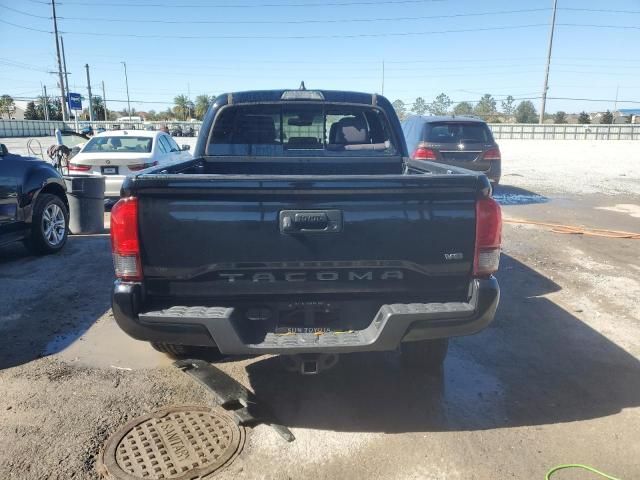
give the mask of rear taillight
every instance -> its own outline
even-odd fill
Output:
[[[133,171],[137,171],[152,167],[158,165],[158,161],[155,161],[151,163],[137,164],[130,165],[128,166],[129,170]]]
[[[114,205],[111,211],[110,231],[115,272],[117,278],[128,281],[138,281],[142,280],[143,276],[140,258],[140,247],[138,235],[138,198],[130,197],[121,199]]]
[[[501,239],[502,223],[501,210],[499,205],[493,198],[489,197],[478,200],[476,207],[476,239],[473,272],[474,276],[487,276],[497,271],[499,266]]]
[[[88,165],[84,165],[72,163],[68,163],[68,170],[70,171],[74,171],[85,172],[90,170],[92,166]]]
[[[435,160],[437,159],[435,151],[429,148],[423,147],[418,147],[413,154],[412,158],[418,160]]]
[[[484,153],[483,158],[486,160],[497,161],[501,160],[501,153],[499,149],[500,148],[493,148],[488,150]]]

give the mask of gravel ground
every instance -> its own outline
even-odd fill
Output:
[[[614,195],[619,194],[640,195],[640,150],[638,141],[594,140],[575,141],[569,140],[500,140],[499,144],[502,152],[503,183],[511,186],[531,189],[539,193],[563,195],[600,194]],[[11,152],[27,154],[27,139],[19,138],[0,138],[0,143],[5,143]],[[55,142],[54,137],[36,137],[46,153],[46,147]],[[194,148],[196,141],[195,137],[178,138],[176,140],[180,145],[187,144]]]
[[[340,368],[315,377],[302,377],[283,372],[274,356],[223,363],[218,366],[253,390],[296,435],[296,441],[288,445],[266,425],[248,430],[245,449],[232,465],[214,477],[222,479],[321,479],[325,478],[428,479],[544,478],[546,470],[559,463],[586,462],[623,479],[640,478],[640,310],[640,242],[557,234],[540,227],[505,224],[504,253],[498,277],[503,291],[496,322],[480,334],[453,340],[442,378],[406,374],[401,368],[396,353],[350,355],[340,359]],[[20,244],[0,248],[0,338],[6,339],[0,352],[0,479],[96,479],[95,460],[107,437],[130,419],[163,406],[186,403],[211,404],[212,395],[169,365],[171,360],[123,334],[115,324],[109,308],[109,287],[113,277],[107,236],[71,237],[62,254],[43,258],[30,257]],[[506,176],[495,194],[504,202],[504,217],[640,231],[637,167],[628,160],[633,153],[627,142],[599,142],[610,146],[601,151],[612,167],[598,193],[588,193],[598,182],[566,165],[562,171],[540,144],[567,144],[557,141],[501,142]],[[587,155],[591,142],[577,142],[564,149]],[[617,166],[629,169],[633,178],[619,180]],[[541,152],[533,170],[531,152]],[[567,471],[563,479],[585,478]]]
[[[640,195],[640,146],[638,141],[620,141],[524,140],[499,140],[503,164],[503,184],[530,189],[540,193],[548,193],[578,195],[601,193],[611,195],[621,194]]]

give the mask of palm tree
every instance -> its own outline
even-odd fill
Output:
[[[0,96],[0,118],[5,112],[7,115],[8,120],[11,118],[11,113],[15,110],[14,102],[13,98],[9,95],[4,95]]]
[[[103,100],[101,96],[93,96],[92,102],[93,106],[93,112],[95,120],[102,120],[102,119],[106,120],[106,118]]]
[[[44,120],[46,119],[45,110],[45,103],[49,113],[51,113],[52,108],[50,98],[42,96],[38,96],[36,104],[36,111],[38,118]]]
[[[205,94],[201,94],[203,95],[198,95],[195,99],[195,117],[200,120],[202,120],[208,109],[211,102],[214,100],[215,96],[209,96]]]
[[[189,110],[189,104],[190,102],[186,95],[179,95],[174,98],[174,111],[177,116],[181,117],[185,120],[187,119],[187,115]]]

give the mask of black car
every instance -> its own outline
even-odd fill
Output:
[[[0,245],[22,240],[33,253],[42,254],[54,253],[62,249],[66,242],[68,233],[69,211],[64,180],[58,171],[49,163],[33,158],[9,154],[5,146],[0,143]]]
[[[470,170],[483,172],[493,184],[498,184],[501,176],[501,155],[499,147],[495,141],[487,124],[481,119],[475,117],[459,116],[410,116],[402,122],[402,127],[410,155],[412,159],[432,161],[464,168]]]
[[[93,126],[86,126],[80,130],[80,133],[84,135],[91,136],[95,135],[94,134],[94,131],[92,127]]]
[[[188,125],[184,127],[182,131],[182,136],[187,137],[192,137],[195,135],[195,131],[193,127]]]
[[[183,131],[181,126],[179,125],[175,125],[171,127],[170,131],[170,135],[175,137],[178,136],[183,136]]]

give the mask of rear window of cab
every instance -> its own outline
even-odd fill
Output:
[[[383,156],[398,155],[387,118],[378,108],[361,105],[322,104],[314,103],[293,102],[280,104],[236,105],[224,107],[216,116],[209,139],[207,154],[217,156],[356,156],[369,155]]]

